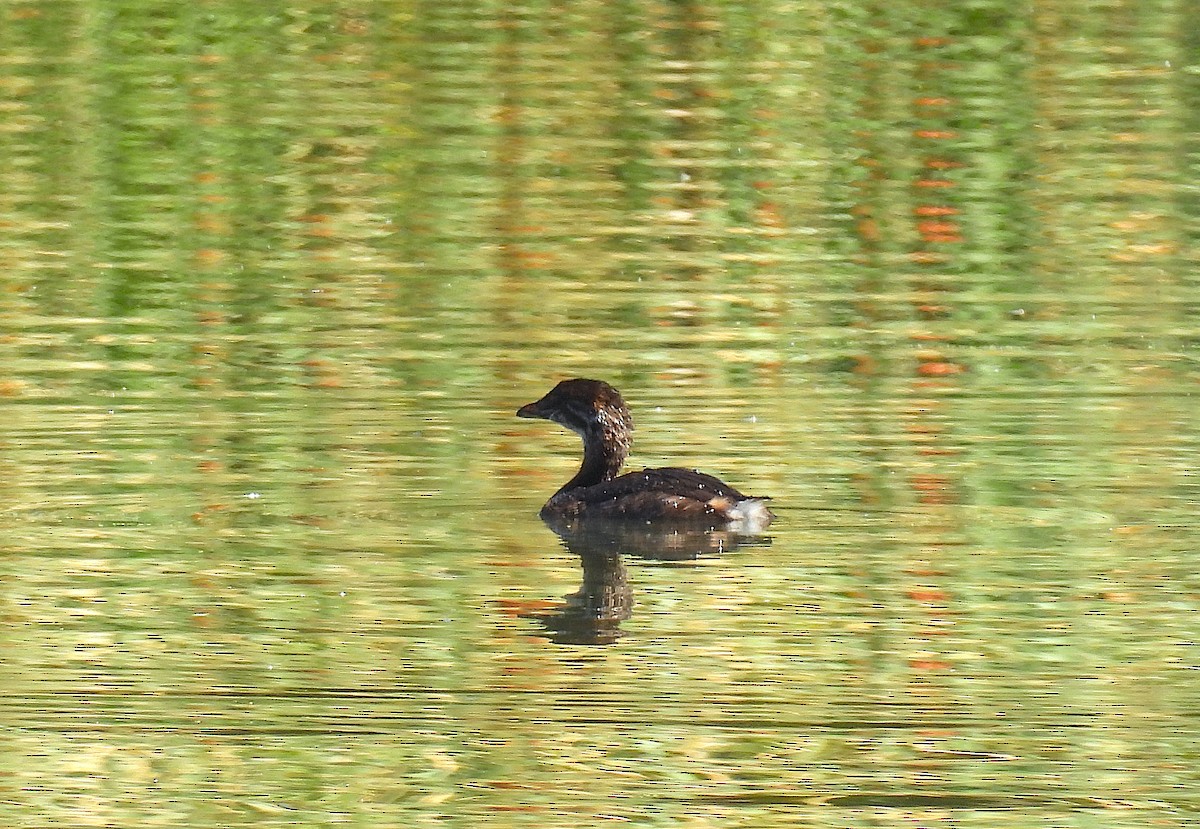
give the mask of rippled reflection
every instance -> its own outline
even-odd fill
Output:
[[[0,459],[6,799],[13,824],[121,826],[427,825],[984,826],[1179,825],[1197,813],[1200,430],[1197,419],[1196,11],[1164,0],[1064,0],[1050,4],[781,2],[531,5],[219,2],[200,4],[26,0],[0,9],[0,315]],[[577,375],[607,377],[636,405],[635,467],[682,463],[774,497],[771,540],[629,527],[553,538],[536,511],[575,467],[573,437],[524,433],[510,417],[531,390]]]
[[[632,616],[633,592],[623,557],[662,562],[686,562],[735,550],[742,545],[769,546],[770,538],[754,535],[743,535],[712,527],[679,525],[661,528],[650,524],[607,520],[569,521],[557,519],[546,522],[559,536],[565,548],[579,557],[583,572],[583,582],[578,591],[567,597],[565,605],[553,611],[529,614],[544,625],[551,635],[551,641],[561,644],[611,645],[621,636],[620,623]]]
[[[529,618],[537,619],[550,635],[550,640],[558,644],[605,645],[615,643],[621,636],[620,623],[632,615],[633,595],[625,565],[619,553],[585,552],[580,552],[580,563],[582,567],[582,583],[576,592],[567,596],[565,604],[550,611],[529,614]],[[573,549],[568,541],[567,548]]]

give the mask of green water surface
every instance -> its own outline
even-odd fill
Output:
[[[1200,77],[1196,10],[1160,0],[910,2],[454,3],[29,2],[0,7],[0,723],[0,813],[6,826],[193,826],[1136,827],[1189,825],[1200,815],[1200,697],[1198,217]],[[537,519],[538,507],[575,470],[578,440],[550,423],[514,419],[515,410],[565,376],[599,376],[623,390],[638,422],[632,465],[695,465],[771,501],[778,518],[767,539],[680,562],[624,551],[599,576]],[[592,584],[617,608],[591,642],[562,628]]]

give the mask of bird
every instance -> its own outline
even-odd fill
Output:
[[[748,496],[715,477],[695,470],[675,467],[657,468],[619,474],[632,445],[633,420],[628,406],[616,388],[601,380],[575,378],[563,380],[540,399],[519,408],[516,417],[548,419],[577,433],[583,441],[583,460],[577,473],[546,501],[539,515],[548,523],[576,522],[591,519],[639,522],[655,525],[703,524],[750,534],[761,532],[775,518],[765,503],[769,498]]]

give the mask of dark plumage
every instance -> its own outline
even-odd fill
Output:
[[[517,417],[549,419],[581,435],[585,453],[577,474],[553,495],[540,512],[545,520],[586,518],[635,520],[647,522],[707,522],[714,526],[729,526],[751,532],[764,529],[773,517],[761,498],[749,497],[711,475],[680,468],[659,468],[619,475],[620,469],[630,450],[633,421],[628,408],[616,389],[603,381],[583,379],[564,380],[542,398],[517,410]]]

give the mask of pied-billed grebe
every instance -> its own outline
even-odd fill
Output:
[[[581,435],[585,455],[578,473],[552,496],[540,512],[544,519],[616,519],[652,522],[704,522],[752,533],[764,529],[773,517],[762,498],[749,497],[712,476],[692,470],[670,467],[618,475],[630,448],[633,425],[631,413],[617,390],[603,381],[584,379],[563,380],[541,399],[518,409],[517,417],[547,419],[558,423]]]

